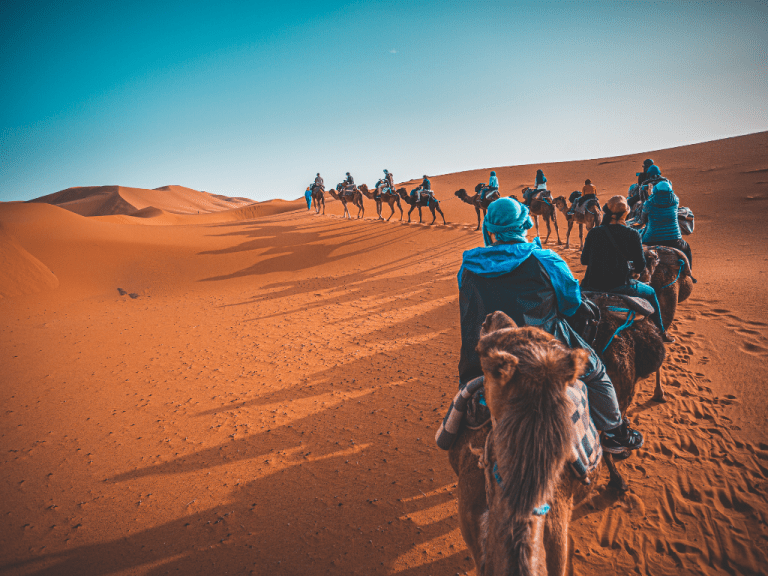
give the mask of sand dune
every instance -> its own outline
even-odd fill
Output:
[[[5,298],[35,293],[56,288],[59,282],[55,275],[43,264],[18,244],[16,240],[6,232],[0,222],[0,271],[0,298]]]
[[[463,251],[482,244],[472,208],[451,195],[488,177],[486,170],[432,177],[448,226],[376,222],[373,202],[366,200],[366,219],[342,221],[340,202],[328,202],[325,217],[307,211],[303,201],[262,203],[199,216],[175,213],[160,206],[90,218],[44,203],[0,203],[2,282],[34,258],[54,274],[60,285],[0,300],[0,363],[3,367],[0,469],[0,572],[7,574],[439,574],[472,573],[472,564],[458,529],[454,475],[443,452],[434,447],[433,434],[456,388],[459,345],[456,275]],[[763,289],[768,268],[764,197],[768,197],[767,132],[733,139],[618,158],[542,165],[556,195],[565,195],[591,177],[602,196],[625,192],[644,157],[654,158],[698,219],[691,238],[698,281],[691,299],[680,305],[663,377],[670,399],[662,405],[651,402],[652,381],[641,382],[629,417],[645,435],[646,446],[620,465],[632,489],[622,496],[607,489],[603,476],[592,501],[573,512],[571,556],[574,574],[763,574],[768,563],[768,403],[764,395],[768,336],[768,297]],[[514,192],[533,178],[536,166],[497,168],[503,192]],[[578,251],[551,245],[581,278]],[[71,192],[66,203],[86,198]]]
[[[231,198],[207,193],[180,186],[165,186],[152,190],[119,186],[99,186],[71,188],[31,200],[30,202],[54,204],[83,216],[134,215],[149,207],[173,214],[204,214],[239,208],[254,203],[248,198]]]

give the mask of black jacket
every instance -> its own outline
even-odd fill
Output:
[[[599,291],[609,291],[626,284],[628,280],[628,262],[632,262],[634,272],[640,273],[644,270],[646,263],[640,236],[637,231],[622,224],[612,224],[594,228],[587,234],[581,257],[581,263],[588,266],[582,284],[583,289]],[[618,251],[605,231],[608,230],[619,248]]]

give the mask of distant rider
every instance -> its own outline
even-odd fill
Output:
[[[319,188],[324,191],[324,183],[323,179],[318,172],[314,181],[314,186]]]
[[[678,214],[679,200],[673,191],[670,182],[665,180],[657,183],[653,188],[652,194],[644,203],[641,219],[641,223],[647,223],[642,233],[642,242],[646,245],[654,245],[671,247],[681,250],[686,256],[692,269],[692,254],[690,246],[682,237],[678,220]]]
[[[344,182],[345,193],[350,193],[354,191],[355,187],[354,179],[353,178],[348,171],[347,173],[346,171],[346,178]]]
[[[524,202],[526,205],[530,205],[531,200],[534,195],[539,191],[543,191],[547,190],[547,180],[542,170],[538,169],[536,174],[535,181],[535,187],[532,189],[529,188],[523,193],[524,197]]]
[[[423,180],[420,186],[415,190],[416,202],[419,203],[421,198],[422,192],[426,196],[432,196],[431,183],[427,176],[428,175],[423,175]]]
[[[386,169],[384,169],[384,173],[385,175],[384,179],[387,187],[389,188],[389,192],[390,194],[394,194],[395,190],[393,178],[393,175]]]
[[[484,201],[487,195],[492,194],[499,191],[499,184],[497,176],[495,171],[491,171],[490,174],[488,186],[484,187],[481,193],[481,201]]]
[[[587,179],[583,188],[581,196],[576,199],[568,213],[568,214],[572,214],[583,205],[592,200],[597,200],[597,189],[592,183],[590,179]]]

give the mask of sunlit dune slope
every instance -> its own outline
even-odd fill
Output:
[[[120,186],[98,186],[70,188],[31,200],[33,202],[53,204],[84,216],[131,215],[149,207],[175,214],[203,214],[239,208],[254,203],[246,198],[231,198],[199,191],[180,186],[173,185],[158,188],[153,190]]]
[[[10,235],[6,231],[0,222],[0,297],[4,298],[28,294],[32,294],[57,287],[59,282],[55,275],[43,264],[26,250]]]

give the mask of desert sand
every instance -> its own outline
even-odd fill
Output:
[[[454,472],[432,438],[456,389],[459,346],[457,273],[463,251],[483,244],[473,209],[453,196],[454,191],[487,180],[489,169],[432,177],[448,226],[376,221],[375,204],[365,198],[366,218],[343,220],[341,203],[328,200],[325,217],[307,211],[304,199],[253,204],[244,199],[210,200],[197,191],[175,187],[165,203],[135,188],[70,189],[41,202],[0,204],[0,345],[2,417],[0,424],[0,574],[473,574],[473,565],[458,529]],[[503,194],[520,193],[541,166],[555,195],[567,196],[591,177],[602,199],[626,192],[644,158],[652,157],[696,216],[696,232],[688,238],[694,252],[695,293],[679,308],[663,378],[670,399],[666,404],[651,403],[653,381],[643,381],[628,416],[646,437],[645,447],[620,465],[631,490],[623,495],[608,489],[606,471],[591,501],[575,509],[570,533],[573,574],[764,574],[768,569],[768,402],[766,398],[768,242],[768,132],[689,146],[612,158],[531,166],[496,167]],[[582,278],[578,250],[557,247],[553,235],[550,244]],[[562,240],[566,221],[559,215]]]

